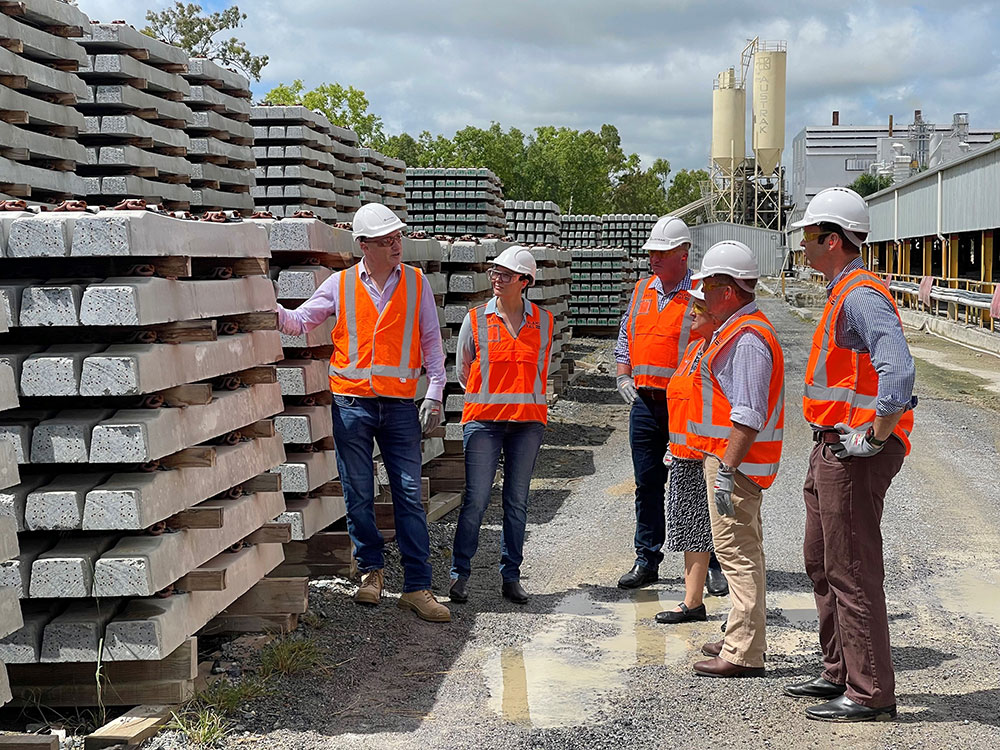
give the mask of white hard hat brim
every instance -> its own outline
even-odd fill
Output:
[[[397,217],[396,222],[386,225],[386,226],[376,230],[368,230],[363,234],[357,235],[357,239],[361,240],[366,238],[375,239],[388,235],[396,231],[400,231],[408,226],[404,222]]]
[[[705,296],[704,291],[700,288],[694,288],[688,291],[692,298],[701,301],[705,301]]]
[[[801,229],[811,225],[814,223],[812,219],[801,219],[788,225],[788,229]]]

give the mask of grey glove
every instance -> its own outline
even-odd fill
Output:
[[[714,499],[718,513],[723,516],[731,517],[735,516],[735,508],[731,497],[735,487],[735,477],[733,471],[727,470],[720,466],[717,473],[714,486]]]
[[[441,423],[442,402],[436,400],[425,398],[422,402],[419,409],[419,417],[422,433],[425,434],[437,428]]]
[[[842,459],[853,457],[868,457],[876,455],[883,449],[884,443],[876,445],[869,441],[868,425],[853,429],[845,423],[838,423],[835,428],[842,436],[839,443],[830,444],[831,450],[837,458]]]
[[[623,374],[617,376],[616,382],[618,391],[627,405],[632,405],[638,397],[638,393],[633,379],[631,375]]]

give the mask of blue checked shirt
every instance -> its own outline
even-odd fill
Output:
[[[614,351],[615,360],[619,364],[631,365],[627,332],[628,312],[632,307],[636,290],[633,288],[632,298],[628,308],[621,318],[619,332]],[[662,311],[666,305],[678,292],[690,290],[692,286],[691,271],[688,270],[682,280],[668,292],[664,292],[662,282],[657,275],[650,286],[657,292],[657,299],[658,311]]]
[[[770,349],[762,336],[753,329],[748,329],[726,344],[716,356],[713,365],[713,373],[731,406],[730,421],[759,431],[765,424],[768,414],[768,399],[771,373],[773,368],[773,359]],[[731,321],[738,317],[753,313],[758,309],[755,300],[736,311],[722,326],[716,330],[715,335]]]
[[[891,415],[916,405],[913,393],[915,378],[915,366],[897,314],[891,303],[884,295],[870,288],[862,287],[850,292],[846,297],[836,324],[835,335],[837,345],[857,351],[869,353],[872,364],[878,375],[878,390],[875,413],[880,416]],[[844,268],[827,286],[828,297],[839,282],[852,271],[867,268],[859,256]]]

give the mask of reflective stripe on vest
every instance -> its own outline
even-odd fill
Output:
[[[667,387],[667,405],[670,452],[675,458],[701,459],[702,453],[688,447],[687,423],[692,391],[694,383],[694,371],[700,361],[700,357],[706,343],[702,338],[689,345],[675,373],[671,378]]]
[[[632,375],[638,387],[665,389],[669,379],[674,373],[689,343],[692,321],[689,313],[694,300],[685,290],[675,294],[660,312],[658,304],[658,292],[651,286],[657,277],[653,276],[637,282],[628,314],[627,334]],[[664,337],[669,345],[669,351],[650,351],[651,345],[641,341],[639,334],[639,318],[645,315],[653,316],[652,326],[656,326],[662,322],[662,330],[668,334]],[[642,313],[643,302],[648,302],[649,313]],[[667,361],[666,365],[652,361],[661,358]]]
[[[866,269],[856,269],[847,275],[834,287],[825,307],[823,315],[814,335],[806,372],[803,401],[803,411],[806,421],[817,427],[833,428],[840,421],[856,428],[872,423],[875,419],[878,396],[878,375],[871,363],[870,354],[838,346],[836,342],[836,323],[848,294],[863,287],[873,289],[890,301],[898,317],[899,313],[894,301],[878,278]],[[909,453],[911,446],[909,437],[913,424],[913,413],[908,410],[900,419],[893,431]]]
[[[783,356],[773,326],[759,311],[732,321],[708,347],[702,356],[698,367],[694,387],[700,382],[700,393],[691,393],[701,399],[701,414],[695,414],[692,408],[688,422],[689,446],[722,459],[733,427],[729,419],[729,408],[719,408],[721,423],[715,421],[716,406],[723,407],[716,400],[716,395],[730,407],[712,371],[715,357],[737,336],[749,329],[759,330],[771,351],[773,366],[768,388],[768,417],[738,470],[764,489],[771,485],[779,467],[783,434],[784,401]]]
[[[360,264],[343,272],[340,304],[346,336],[339,339],[336,327],[331,337],[336,348],[340,343],[346,351],[346,364],[336,366],[337,352],[331,358],[329,372],[332,389],[336,381],[367,381],[367,386],[357,382],[343,385],[350,395],[406,397],[412,398],[416,392],[416,382],[422,371],[421,366],[411,367],[411,361],[414,357],[415,330],[419,324],[418,315],[420,297],[422,293],[422,277],[416,268],[401,264],[401,277],[387,304],[377,316],[371,330],[358,331],[358,312],[360,303],[377,310],[367,291],[359,281]],[[397,329],[400,342],[399,356],[394,364],[377,363],[381,336],[397,336]],[[400,293],[406,297],[401,323],[390,329],[379,328],[387,313],[396,311]],[[366,367],[360,365],[360,336],[371,341],[371,364]],[[374,335],[381,329],[380,336]]]
[[[497,326],[501,336],[508,337],[503,343],[510,347],[524,346],[527,336],[532,340],[527,344],[536,348],[533,371],[530,375],[519,368],[517,362],[491,361],[489,336],[490,324],[484,306],[471,310],[469,314],[476,342],[476,357],[470,370],[462,421],[547,421],[547,403],[546,394],[548,361],[552,342],[553,318],[551,313],[532,303],[526,301],[526,322],[515,338],[502,322]],[[529,381],[531,390],[491,391],[491,371],[498,367],[514,367],[513,371],[492,373],[503,378],[504,374],[512,374],[515,381],[526,387]]]

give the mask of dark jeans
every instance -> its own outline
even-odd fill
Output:
[[[868,458],[837,459],[826,444],[818,443],[812,451],[804,489],[804,497],[807,511],[804,550],[806,571],[813,583],[819,619],[819,634],[824,666],[823,677],[831,682],[847,685],[846,695],[851,700],[867,707],[880,708],[895,704],[895,686],[884,591],[883,541],[880,529],[885,493],[903,464],[905,448],[897,438],[890,438],[880,453]]]
[[[358,398],[334,394],[333,427],[337,464],[346,502],[348,531],[354,545],[354,554],[361,572],[384,568],[384,539],[377,527],[375,518],[373,457],[374,441],[378,443],[390,482],[397,541],[402,560],[404,577],[403,592],[431,589],[431,571],[427,522],[421,499],[421,432],[416,404],[411,400],[384,398]]]
[[[636,563],[651,570],[657,570],[663,556],[661,549],[665,541],[665,493],[668,471],[663,462],[669,442],[667,402],[665,398],[655,398],[649,390],[639,389],[639,396],[630,409],[629,434],[636,487],[635,495],[636,527],[634,542],[636,553]]]
[[[471,561],[477,550],[482,519],[488,505],[501,450],[504,456],[502,499],[503,507],[500,572],[504,581],[518,581],[520,576],[530,481],[544,433],[544,425],[538,422],[473,422],[465,423],[463,431],[466,483],[453,546],[452,578],[471,576]]]

